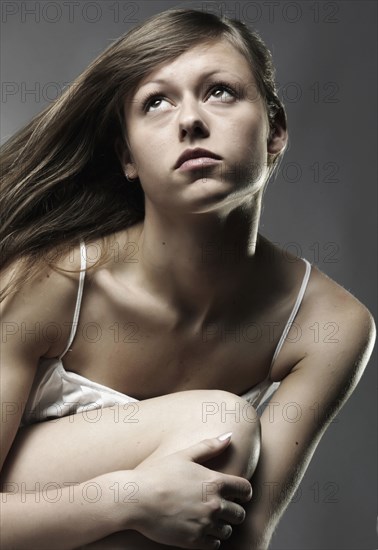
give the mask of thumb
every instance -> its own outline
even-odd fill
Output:
[[[229,445],[231,440],[232,432],[229,432],[220,436],[212,438],[205,439],[196,444],[191,446],[184,450],[180,452],[182,454],[191,461],[201,463],[206,461],[218,455],[224,451]]]

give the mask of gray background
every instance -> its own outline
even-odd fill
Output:
[[[190,6],[238,17],[260,32],[274,56],[281,95],[287,107],[291,142],[277,178],[268,185],[260,229],[262,233],[285,249],[305,257],[351,292],[368,307],[376,318],[376,132],[376,41],[377,3],[372,1],[312,2],[260,2],[238,1],[230,2],[118,1],[2,2],[1,105],[1,137],[3,141],[28,121],[50,101],[71,81],[114,39],[148,16],[173,6]],[[290,505],[272,540],[271,550],[316,550],[324,549],[372,550],[376,548],[377,484],[377,421],[376,362],[373,356],[354,393],[324,436],[305,475],[295,499]]]

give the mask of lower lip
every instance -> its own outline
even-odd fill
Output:
[[[186,171],[196,169],[200,169],[208,166],[215,165],[221,162],[221,160],[212,158],[210,157],[198,157],[200,158],[196,158],[190,159],[181,164],[178,168],[179,171]]]

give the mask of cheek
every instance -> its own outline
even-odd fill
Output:
[[[151,174],[155,174],[165,168],[168,161],[169,152],[172,151],[172,144],[164,135],[164,131],[158,130],[160,131],[145,133],[141,133],[135,136],[131,144],[134,159],[140,173]]]
[[[228,137],[228,141],[230,145],[230,152],[232,151],[229,161],[239,167],[237,173],[241,174],[243,181],[250,183],[256,183],[265,180],[266,174],[267,158],[267,141],[266,137],[267,129],[267,121],[259,113],[248,111],[233,121]]]
[[[245,158],[246,155],[253,156],[254,158],[267,155],[266,127],[264,121],[264,119],[256,115],[252,116],[249,113],[249,116],[241,117],[233,123],[229,133],[229,143],[232,144],[237,145],[236,154],[240,159]]]

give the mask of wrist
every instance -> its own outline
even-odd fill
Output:
[[[109,534],[120,531],[135,529],[138,522],[140,505],[139,498],[139,490],[138,477],[133,470],[122,470],[109,473],[96,477],[96,481],[101,485],[103,521],[106,523]]]

